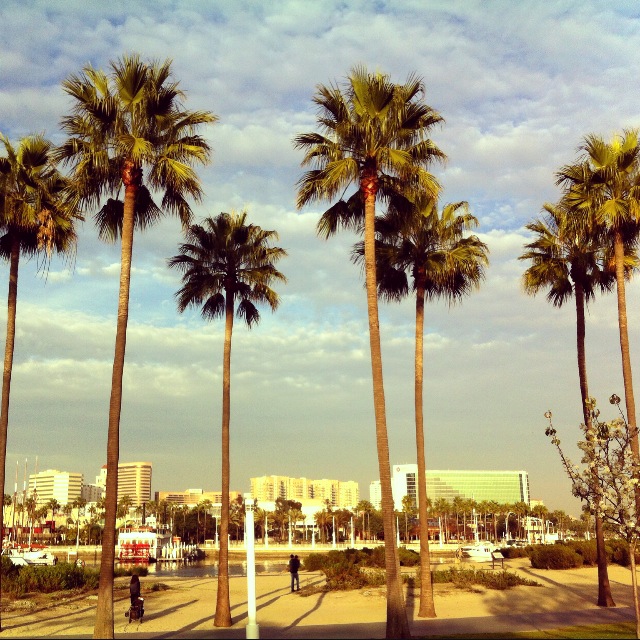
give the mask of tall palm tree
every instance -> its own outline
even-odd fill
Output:
[[[286,278],[274,265],[287,254],[284,249],[270,245],[279,235],[274,231],[268,231],[247,222],[247,213],[222,213],[215,218],[207,218],[202,225],[190,225],[186,235],[186,242],[180,245],[180,253],[169,260],[169,265],[183,272],[183,285],[176,295],[180,313],[192,306],[201,308],[202,316],[208,320],[225,317],[225,329],[223,363],[222,431],[222,500],[220,530],[219,568],[216,607],[214,625],[224,627],[232,626],[229,591],[228,553],[230,462],[229,453],[231,345],[234,313],[250,328],[261,319],[256,305],[266,303],[273,311],[278,307],[279,297],[271,287],[274,282],[286,282]]]
[[[484,267],[488,262],[488,247],[475,236],[464,236],[466,231],[477,225],[477,219],[469,213],[467,202],[448,204],[438,213],[436,200],[429,198],[415,204],[412,216],[400,217],[394,206],[377,222],[378,242],[376,249],[378,291],[383,299],[399,301],[412,290],[415,294],[415,374],[414,397],[416,442],[418,477],[418,501],[420,534],[421,580],[419,617],[432,617],[436,615],[431,581],[426,484],[426,471],[423,414],[423,384],[424,364],[423,360],[424,312],[425,298],[432,299],[442,297],[453,303],[479,285],[484,276]],[[360,242],[354,249],[354,259],[360,262],[364,253],[364,246]]]
[[[314,167],[303,175],[298,184],[297,207],[301,208],[311,202],[338,199],[322,216],[318,225],[318,232],[327,238],[343,227],[364,232],[365,266],[376,439],[381,487],[384,530],[387,591],[387,617],[386,634],[387,638],[408,637],[409,630],[403,596],[396,539],[382,366],[377,295],[374,222],[377,199],[387,200],[393,193],[405,193],[410,189],[436,196],[440,186],[427,168],[431,162],[445,157],[427,136],[431,128],[442,121],[441,116],[422,101],[425,86],[420,78],[411,75],[404,84],[394,84],[386,74],[369,72],[363,67],[354,67],[343,87],[319,85],[313,100],[319,109],[317,121],[321,132],[299,134],[294,141],[295,147],[306,151],[301,165]],[[352,184],[358,188],[345,202],[343,195]]]
[[[0,415],[0,490],[4,496],[6,451],[8,428],[11,382],[15,340],[19,265],[21,256],[31,257],[41,251],[47,261],[53,252],[64,254],[72,252],[76,238],[74,222],[82,217],[65,199],[67,182],[57,170],[53,161],[53,145],[41,135],[31,135],[23,138],[15,148],[6,136],[0,135],[0,141],[4,148],[4,154],[0,159],[0,257],[9,262],[8,311]]]
[[[433,512],[438,518],[441,525],[440,535],[442,536],[439,542],[448,542],[449,537],[448,524],[448,518],[451,508],[449,501],[444,498],[437,498],[433,506]]]
[[[565,198],[556,205],[545,203],[543,217],[527,225],[527,229],[534,234],[533,241],[525,245],[526,250],[519,259],[531,261],[531,265],[523,275],[524,290],[533,296],[544,289],[548,289],[547,298],[555,307],[561,307],[573,296],[575,300],[577,357],[580,390],[584,424],[591,430],[591,419],[586,360],[585,335],[586,331],[585,308],[589,301],[594,299],[598,289],[604,292],[613,288],[614,274],[609,267],[610,260],[603,248],[603,237],[594,221],[574,210]],[[602,518],[598,516],[596,520],[596,538],[598,573],[598,606],[615,606],[609,582]],[[626,268],[633,266],[633,257],[627,253]],[[598,486],[597,477],[594,477],[594,487]]]
[[[631,433],[631,448],[636,461],[640,463],[640,456],[629,344],[625,281],[625,242],[636,239],[640,225],[640,143],[637,130],[626,130],[607,143],[602,137],[593,134],[586,136],[580,147],[583,154],[580,162],[563,167],[557,173],[557,183],[567,187],[567,200],[570,205],[584,210],[588,216],[592,211],[598,224],[602,224],[610,234],[614,251],[615,274],[618,306],[618,322],[627,420]],[[640,502],[640,490],[638,490],[635,501]]]
[[[76,200],[90,208],[100,207],[95,219],[101,239],[113,241],[121,239],[121,265],[115,345],[108,427],[105,529],[103,537],[99,590],[94,637],[113,638],[113,571],[117,501],[117,477],[119,453],[119,434],[134,229],[141,230],[154,223],[166,212],[177,215],[185,228],[191,220],[191,209],[186,198],[198,201],[201,196],[200,182],[192,165],[197,162],[206,165],[210,152],[209,145],[197,132],[201,125],[215,122],[216,116],[208,112],[184,110],[184,95],[171,74],[171,61],[146,63],[135,53],[111,63],[111,74],[86,66],[79,75],[73,75],[63,82],[64,91],[73,99],[72,113],[62,119],[62,129],[69,137],[57,151],[56,158],[70,166]],[[163,193],[159,207],[152,198],[151,190]],[[146,185],[142,180],[146,170]]]

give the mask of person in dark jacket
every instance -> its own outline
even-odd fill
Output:
[[[134,574],[131,579],[130,584],[130,599],[132,607],[136,603],[141,594],[141,586],[138,574]]]
[[[301,590],[300,589],[299,572],[300,565],[300,561],[297,555],[290,554],[290,559],[288,564],[288,568],[291,575],[291,592],[294,592],[294,583],[297,587],[297,591]]]

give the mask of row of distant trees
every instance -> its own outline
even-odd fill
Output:
[[[430,539],[437,539],[441,527],[444,541],[472,539],[474,535],[473,523],[478,521],[481,537],[498,540],[504,537],[523,537],[524,518],[530,515],[550,523],[561,532],[571,531],[578,536],[588,530],[589,518],[585,513],[579,521],[558,510],[550,512],[543,504],[531,508],[525,502],[507,503],[456,498],[451,501],[441,498],[433,502],[427,499]],[[349,542],[352,529],[356,539],[374,542],[383,540],[382,513],[368,501],[362,499],[354,509],[334,508],[328,502],[310,518],[304,513],[300,502],[278,499],[272,512],[256,507],[254,518],[255,538],[264,540],[266,533],[271,541],[288,542],[290,533],[294,542],[311,541],[311,526],[315,526],[317,543],[332,542],[335,528],[337,542]],[[30,530],[42,530],[47,521],[55,523],[49,534],[34,536],[33,541],[62,542],[75,539],[80,525],[80,542],[88,544],[101,542],[104,523],[104,499],[87,507],[84,498],[61,506],[55,498],[38,508],[35,499],[30,497],[23,503],[17,500],[14,522],[4,521],[5,532],[15,523],[24,538]],[[123,496],[118,504],[118,517],[120,524],[152,517],[157,524],[172,525],[172,533],[186,542],[201,544],[219,534],[220,518],[214,516],[214,504],[207,499],[194,506],[151,501],[134,508],[130,496]],[[418,511],[412,497],[404,496],[402,511],[396,511],[399,534],[403,542],[420,539]],[[243,540],[245,535],[245,508],[243,499],[239,496],[230,502],[230,540],[235,541]],[[13,504],[11,496],[5,494],[5,507]]]

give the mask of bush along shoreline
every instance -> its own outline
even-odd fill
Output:
[[[378,547],[372,550],[365,548],[361,550],[350,549],[311,554],[304,560],[304,569],[310,571],[321,571],[325,574],[326,582],[324,586],[309,588],[303,595],[307,595],[311,592],[357,589],[367,587],[377,587],[385,585],[384,562],[384,548]],[[541,586],[534,581],[526,579],[514,573],[504,570],[479,569],[451,567],[447,569],[431,571],[433,583],[451,583],[460,588],[471,588],[476,585],[491,589],[503,590],[518,586]],[[419,553],[400,547],[401,566],[416,567],[416,575],[403,575],[404,581],[412,585],[420,584]]]
[[[60,562],[52,566],[36,566],[32,565],[22,566],[14,565],[8,557],[3,556],[1,560],[1,583],[2,595],[16,598],[20,598],[26,594],[35,592],[45,594],[61,591],[89,591],[97,589],[99,581],[99,568],[84,566],[74,563]],[[115,568],[114,577],[120,577],[135,574],[146,576],[148,572],[146,567],[134,567],[130,569]]]

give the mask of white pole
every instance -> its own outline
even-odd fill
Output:
[[[396,542],[398,547],[400,547],[400,541],[399,528],[398,517],[396,517]]]
[[[332,548],[335,549],[336,547],[336,539],[335,520],[335,516],[332,516],[333,520],[332,537]]]
[[[256,620],[257,613],[256,602],[256,576],[255,572],[254,505],[250,493],[245,495],[246,527],[247,533],[246,537],[247,559],[247,592],[248,622],[246,626],[246,639],[259,639],[259,626]]]
[[[267,548],[269,544],[268,529],[268,513],[266,509],[264,511],[265,516],[264,535],[264,540],[265,548]]]

